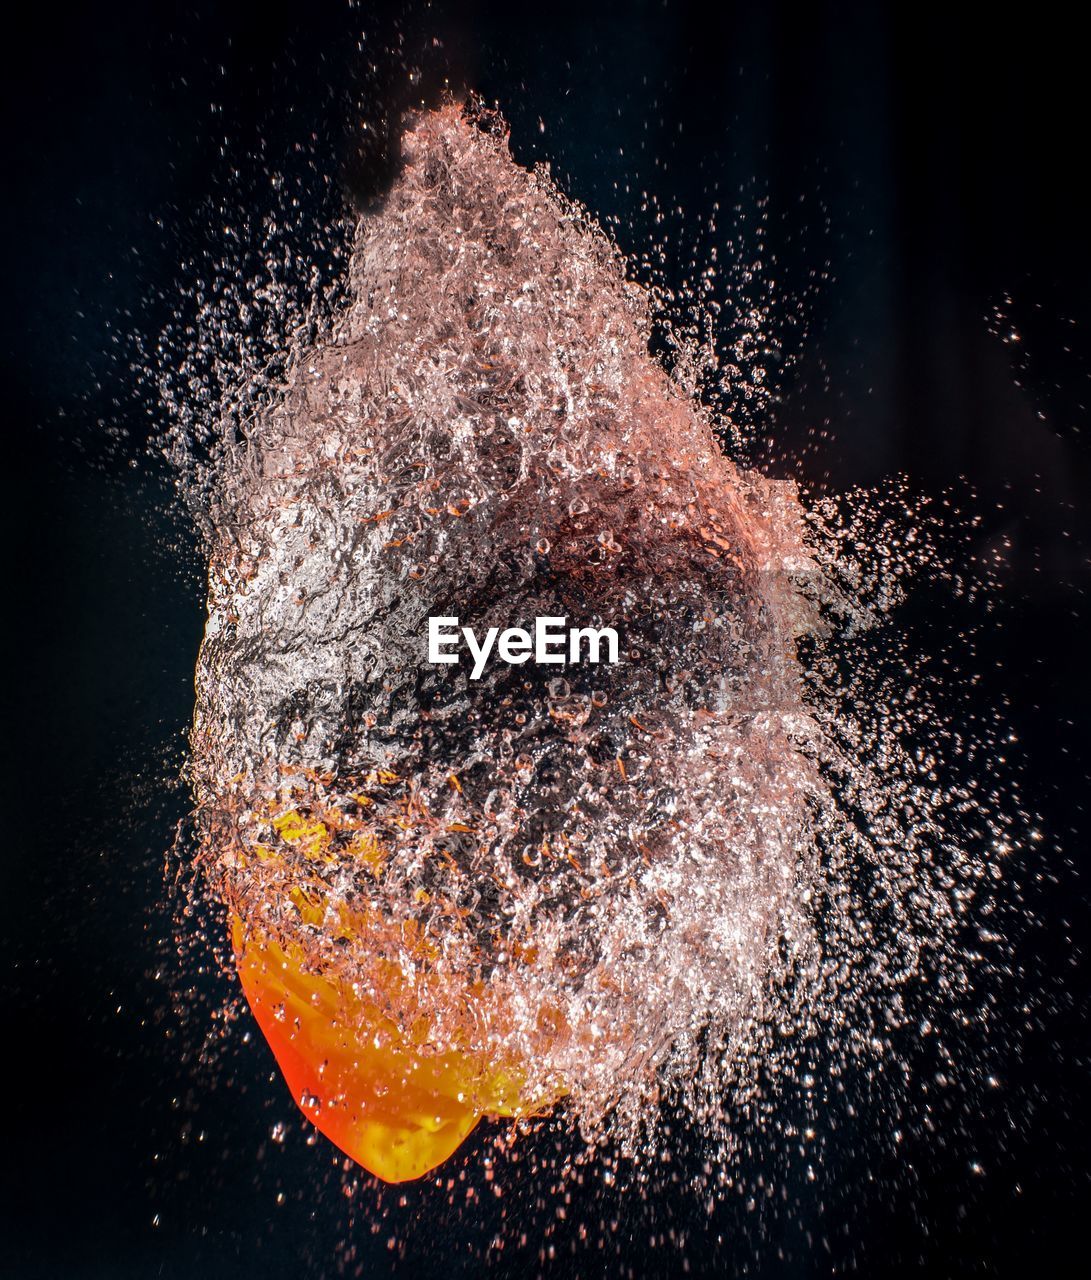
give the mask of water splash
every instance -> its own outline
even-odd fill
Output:
[[[591,1148],[606,1137],[634,1156],[654,1150],[665,1100],[724,1146],[741,1111],[805,1069],[807,1044],[832,1036],[842,1053],[881,1053],[908,1014],[902,996],[922,974],[940,978],[936,1000],[955,999],[968,980],[956,937],[985,870],[954,834],[981,809],[972,792],[944,788],[912,728],[934,712],[906,665],[846,668],[855,638],[898,601],[904,575],[931,562],[925,515],[901,496],[805,509],[794,486],[737,467],[721,451],[710,415],[692,395],[695,352],[670,376],[648,353],[654,305],[601,230],[542,174],[517,167],[497,119],[451,106],[420,117],[404,139],[404,168],[384,203],[355,225],[345,294],[323,324],[285,326],[273,378],[266,359],[242,358],[213,401],[208,465],[193,466],[192,404],[172,444],[209,537],[209,621],[199,663],[193,766],[205,882],[233,920],[235,955],[267,1036],[307,1037],[307,1006],[337,1030],[326,1060],[389,1052],[402,1068],[367,1067],[375,1108],[403,1067],[468,1115],[533,1116],[560,1097]],[[482,680],[423,662],[427,617],[454,614],[479,631],[554,615],[620,630],[622,663],[565,670],[493,666]],[[297,1102],[347,1150],[352,1072],[332,1085],[317,1072],[288,1071]],[[434,1117],[434,1127],[466,1128],[454,1113]]]

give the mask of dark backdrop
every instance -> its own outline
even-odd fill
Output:
[[[177,784],[203,607],[195,540],[171,508],[169,479],[144,454],[159,411],[133,389],[131,334],[154,334],[171,317],[179,261],[196,246],[208,202],[260,203],[263,163],[291,166],[297,143],[363,199],[388,173],[389,137],[362,149],[352,121],[392,119],[407,97],[450,79],[500,101],[521,160],[549,159],[567,189],[616,226],[622,247],[643,250],[654,230],[640,192],[686,210],[662,268],[676,283],[715,199],[748,215],[768,196],[765,250],[783,298],[802,299],[807,331],[780,317],[786,361],[754,448],[758,461],[834,491],[904,472],[919,492],[976,489],[980,548],[1004,548],[1004,582],[979,643],[981,710],[1006,702],[1026,798],[1044,838],[1020,856],[1008,906],[1015,961],[994,982],[1005,1013],[988,1046],[999,1086],[911,1104],[900,1143],[885,1110],[844,1112],[815,1186],[789,1167],[780,1194],[751,1208],[736,1195],[713,1213],[682,1188],[612,1200],[587,1194],[554,1230],[557,1275],[679,1273],[768,1276],[1047,1275],[1081,1252],[1087,1197],[1088,676],[1085,616],[1091,297],[1084,48],[1068,6],[749,4],[356,5],[219,2],[177,6],[128,3],[26,7],[5,20],[1,340],[8,564],[3,899],[3,1117],[0,1138],[0,1275],[268,1277],[330,1274],[347,1238],[368,1274],[474,1274],[496,1215],[429,1189],[341,1197],[327,1146],[308,1146],[260,1044],[204,1075],[193,1070],[219,980],[172,960],[163,862],[187,803]],[[495,1262],[516,1275],[538,1266],[543,1210],[525,1173],[509,1200],[530,1238]],[[982,619],[926,594],[905,615],[924,643]],[[616,1217],[605,1255],[580,1244],[578,1223]],[[476,1185],[479,1152],[458,1168]],[[283,1145],[268,1140],[277,1119],[289,1128]]]

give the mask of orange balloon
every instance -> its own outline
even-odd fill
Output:
[[[242,989],[295,1099],[306,1117],[347,1155],[386,1182],[397,1183],[421,1177],[451,1156],[484,1115],[512,1118],[543,1110],[554,1098],[530,1107],[520,1103],[518,1074],[494,1067],[468,1052],[426,1053],[421,1046],[427,1035],[426,1025],[410,1036],[344,981],[307,971],[300,951],[247,930],[237,915],[232,922],[232,940]]]

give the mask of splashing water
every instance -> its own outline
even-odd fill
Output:
[[[724,454],[702,406],[648,354],[653,306],[605,235],[542,174],[519,169],[496,120],[452,106],[421,116],[403,140],[404,169],[381,207],[358,220],[345,298],[327,331],[289,344],[275,395],[222,397],[214,460],[189,495],[207,520],[210,552],[208,625],[200,657],[192,765],[206,883],[228,914],[241,984],[303,1111],[348,1154],[390,1181],[419,1175],[449,1155],[483,1114],[523,1118],[566,1107],[591,1147],[606,1135],[630,1152],[652,1143],[664,1098],[722,1141],[742,1100],[801,1061],[801,1046],[822,1032],[852,1051],[873,1044],[901,1018],[901,992],[932,956],[949,993],[965,981],[952,941],[982,870],[947,832],[975,800],[937,787],[932,762],[903,743],[908,717],[881,685],[855,702],[833,640],[861,628],[897,599],[901,575],[929,558],[912,513],[806,511],[794,486],[737,467]],[[479,634],[552,616],[619,631],[621,662],[559,668],[494,663],[475,681],[467,668],[425,662],[428,617],[457,616]]]

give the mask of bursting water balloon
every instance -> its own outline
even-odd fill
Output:
[[[915,790],[911,822],[902,801],[917,779],[891,718],[856,736],[837,682],[815,657],[838,618],[864,623],[870,606],[860,577],[840,571],[793,485],[736,466],[724,453],[707,412],[649,352],[653,304],[602,231],[545,176],[519,168],[495,119],[451,105],[419,116],[403,139],[403,165],[391,192],[356,224],[346,300],[327,335],[291,346],[280,393],[223,434],[205,497],[210,532],[208,622],[198,666],[193,762],[203,869],[224,916],[243,991],[301,1109],[344,1153],[389,1182],[418,1177],[448,1158],[482,1116],[528,1118],[562,1106],[591,1142],[608,1128],[624,1142],[653,1130],[660,1098],[670,1096],[708,1127],[730,1123],[731,1089],[793,1056],[818,1031],[872,1039],[862,988],[908,981],[924,947],[942,951],[974,870],[935,819],[941,801]],[[474,680],[469,665],[427,662],[428,623],[451,616],[482,634],[553,617],[619,634],[617,663],[489,663]]]

